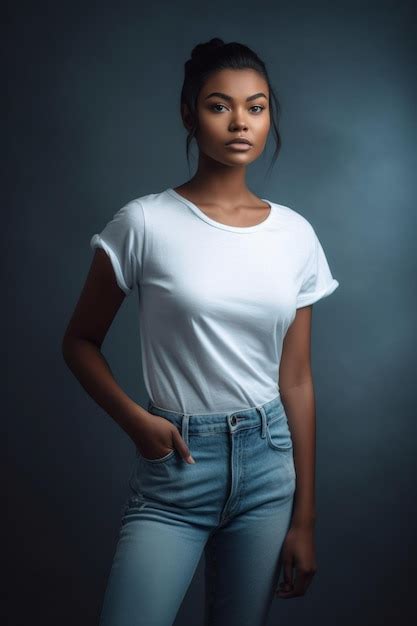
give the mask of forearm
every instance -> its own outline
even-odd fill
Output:
[[[315,466],[316,432],[315,402],[313,382],[310,377],[305,383],[292,387],[287,390],[280,390],[281,396],[286,412],[293,441],[293,449],[296,472],[296,488],[291,526],[314,526],[316,516],[315,499]]]
[[[85,390],[119,425],[130,437],[138,431],[138,426],[146,412],[125,393],[117,383],[107,362],[99,348],[92,342],[84,339],[74,338],[69,338],[62,344],[62,354],[67,365]]]

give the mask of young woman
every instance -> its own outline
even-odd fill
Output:
[[[260,626],[265,624],[275,591],[281,599],[303,595],[317,570],[314,544],[315,506],[315,403],[310,357],[312,304],[333,292],[340,283],[332,277],[325,254],[311,224],[298,211],[252,194],[245,182],[247,166],[262,154],[272,125],[279,150],[280,140],[276,118],[278,105],[264,64],[248,46],[215,39],[195,47],[187,64],[181,96],[181,116],[188,132],[187,149],[193,136],[199,148],[198,169],[189,182],[131,200],[90,240],[95,253],[88,277],[63,341],[64,359],[89,394],[122,427],[135,444],[136,456],[129,482],[130,489],[120,526],[120,532],[101,613],[101,626],[171,626],[203,553],[206,558],[205,626]],[[118,386],[100,348],[122,300],[138,286],[141,347],[145,386],[150,398],[146,409],[138,405]],[[282,570],[284,583],[277,584]]]

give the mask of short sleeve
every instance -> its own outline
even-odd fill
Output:
[[[101,248],[105,251],[111,262],[117,283],[126,295],[129,295],[140,280],[142,269],[142,261],[145,231],[145,225],[143,208],[140,202],[133,199],[117,211],[101,232],[93,235],[89,243],[92,249]]]
[[[324,251],[318,238],[312,226],[309,223],[309,250],[308,259],[304,268],[301,286],[297,298],[296,308],[304,307],[332,294],[339,285],[339,283],[332,275]]]

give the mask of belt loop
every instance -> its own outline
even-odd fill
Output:
[[[266,414],[265,410],[263,406],[256,407],[258,408],[256,409],[260,412],[261,416],[261,438],[265,438],[266,436],[267,417]]]
[[[182,437],[188,447],[189,444],[189,435],[188,437],[189,431],[189,421],[190,415],[188,414],[184,414],[182,415],[181,424],[181,431]]]

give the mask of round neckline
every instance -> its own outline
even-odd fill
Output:
[[[270,211],[267,217],[260,223],[250,226],[243,227],[227,225],[211,218],[194,203],[177,192],[173,188],[169,187],[166,191],[175,198],[186,205],[199,217],[207,223],[215,227],[225,230],[241,233],[250,233],[261,229],[268,225],[272,218],[273,210],[273,203],[267,199],[261,198],[261,200],[267,203],[270,207]]]

